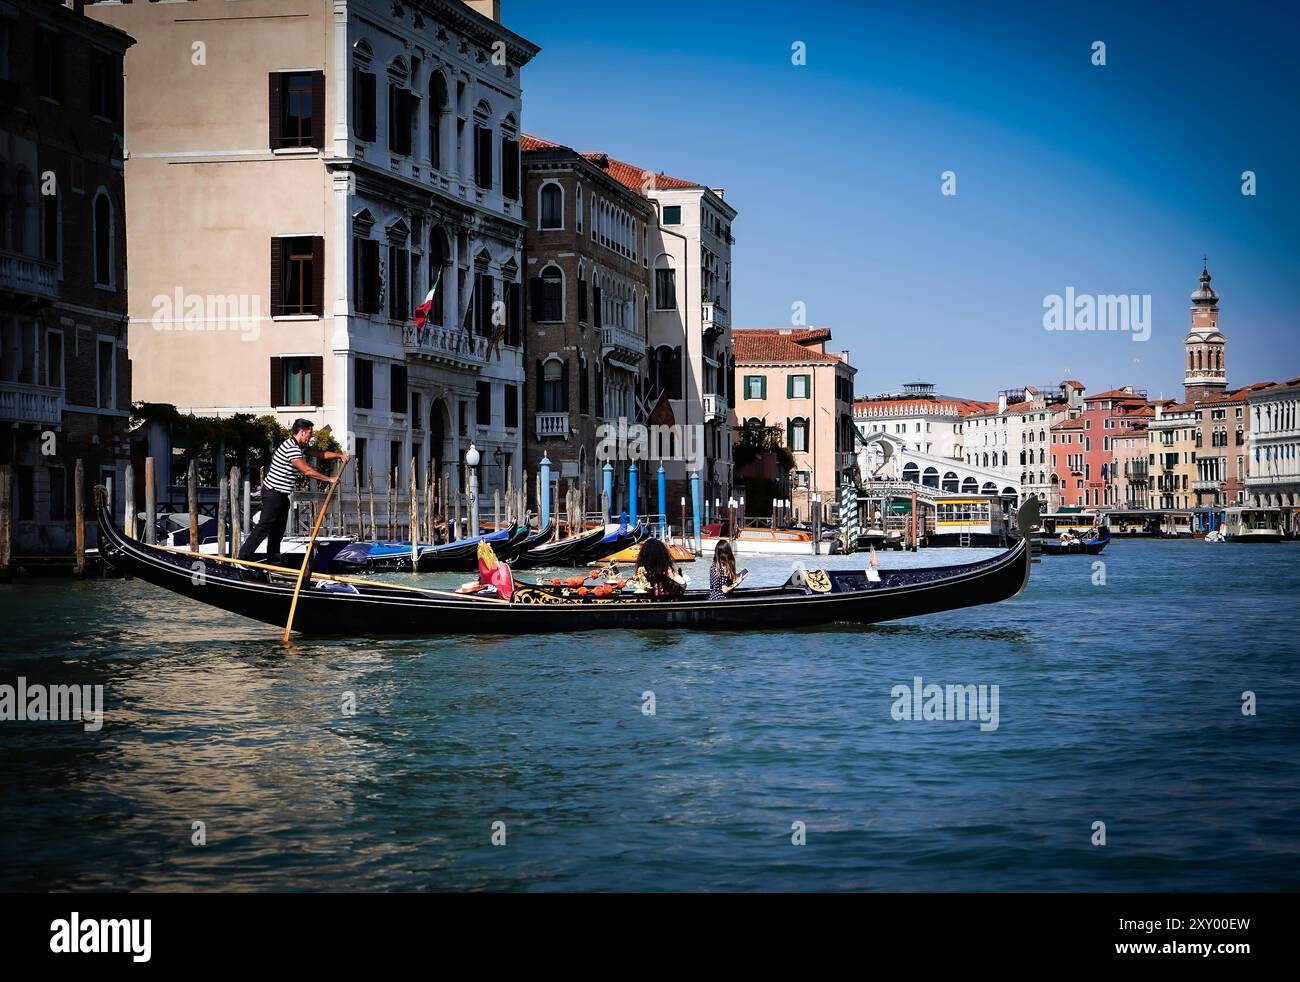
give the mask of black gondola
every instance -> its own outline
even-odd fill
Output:
[[[575,558],[579,552],[600,541],[605,535],[604,527],[598,527],[557,541],[540,545],[527,549],[515,558],[512,566],[521,569],[529,568],[577,566]]]
[[[417,569],[419,573],[440,572],[459,572],[477,570],[477,553],[480,537],[472,537],[448,545],[426,550],[419,555]],[[504,541],[490,542],[498,557],[505,559],[513,556],[517,550],[530,536],[530,530],[525,526],[512,526]]]
[[[649,537],[650,530],[647,524],[641,523],[631,527],[621,526],[577,550],[571,561],[574,566],[582,566],[592,562],[601,561],[607,557]]]
[[[1027,538],[1022,536],[1011,549],[985,561],[948,567],[881,571],[875,583],[862,572],[808,570],[800,581],[773,588],[738,589],[725,601],[709,601],[705,592],[689,592],[679,600],[655,600],[646,596],[580,597],[575,592],[520,583],[511,602],[446,592],[315,578],[302,589],[294,625],[302,634],[347,636],[513,634],[615,629],[772,630],[840,623],[873,623],[998,602],[1016,596],[1028,582],[1031,564]],[[116,568],[188,598],[270,624],[285,624],[294,591],[291,577],[275,577],[268,583],[246,581],[236,566],[192,554],[169,552],[124,537],[107,511],[100,488],[98,510],[101,555]],[[1033,497],[1020,510],[1022,532],[1027,532],[1038,511]]]
[[[1059,539],[1045,539],[1040,541],[1040,547],[1043,554],[1050,555],[1084,554],[1093,555],[1101,553],[1111,539],[1108,527],[1102,525],[1096,529],[1094,534],[1088,538],[1069,543],[1062,543]]]

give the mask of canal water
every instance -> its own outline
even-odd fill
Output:
[[[1024,595],[1006,603],[873,627],[745,634],[609,633],[520,638],[448,636],[428,639],[303,641],[287,654],[273,629],[189,603],[141,582],[32,580],[0,588],[4,636],[0,683],[103,685],[105,717],[97,732],[74,722],[0,721],[0,890],[1294,890],[1300,887],[1300,608],[1300,544],[1242,545],[1117,539],[1101,557],[1044,557]],[[897,719],[918,676],[922,684],[985,686],[985,720]],[[883,565],[944,565],[990,555],[985,549],[883,554]],[[744,559],[756,583],[783,581],[790,559]],[[824,566],[860,566],[857,556],[825,558]],[[696,582],[707,581],[706,566],[687,566]]]

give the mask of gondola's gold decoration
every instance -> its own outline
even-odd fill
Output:
[[[805,571],[805,581],[808,588],[817,593],[823,593],[830,592],[832,588],[832,583],[826,571],[819,569],[809,569]]]
[[[532,605],[590,605],[616,603],[639,603],[649,601],[649,597],[624,593],[605,596],[592,595],[582,596],[570,591],[564,591],[559,593],[534,587],[516,586],[512,601],[517,604]]]

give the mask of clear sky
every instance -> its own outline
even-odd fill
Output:
[[[522,72],[526,131],[717,187],[734,207],[733,325],[789,325],[793,302],[805,302],[809,323],[834,329],[833,347],[850,349],[860,395],[923,379],[947,393],[986,399],[1000,388],[1080,378],[1093,392],[1125,384],[1181,396],[1182,344],[1204,253],[1220,295],[1230,386],[1300,375],[1300,109],[1300,5],[1293,3],[892,3],[657,0],[652,4],[546,0],[502,0],[503,22],[544,49]],[[1043,329],[1045,296],[1074,293],[1150,295],[1150,338],[1137,343],[1129,333],[1054,333]],[[944,171],[956,173],[956,196],[940,194]],[[1256,195],[1242,195],[1242,171],[1256,173]],[[1105,42],[1105,66],[1092,65],[1094,41]],[[806,65],[792,65],[792,44],[805,44]]]

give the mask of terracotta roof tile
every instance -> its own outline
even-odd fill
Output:
[[[523,133],[520,137],[520,148],[522,152],[561,149],[570,149],[564,146],[528,133]]]
[[[662,190],[685,189],[703,189],[703,185],[646,169],[611,157],[604,153],[598,152],[582,152],[582,156],[594,165],[608,173],[610,177],[629,188],[638,191],[648,187]]]
[[[787,362],[792,363],[843,363],[839,357],[814,350],[810,345],[830,340],[832,331],[828,328],[794,329],[752,329],[732,328],[732,350],[737,363]]]

